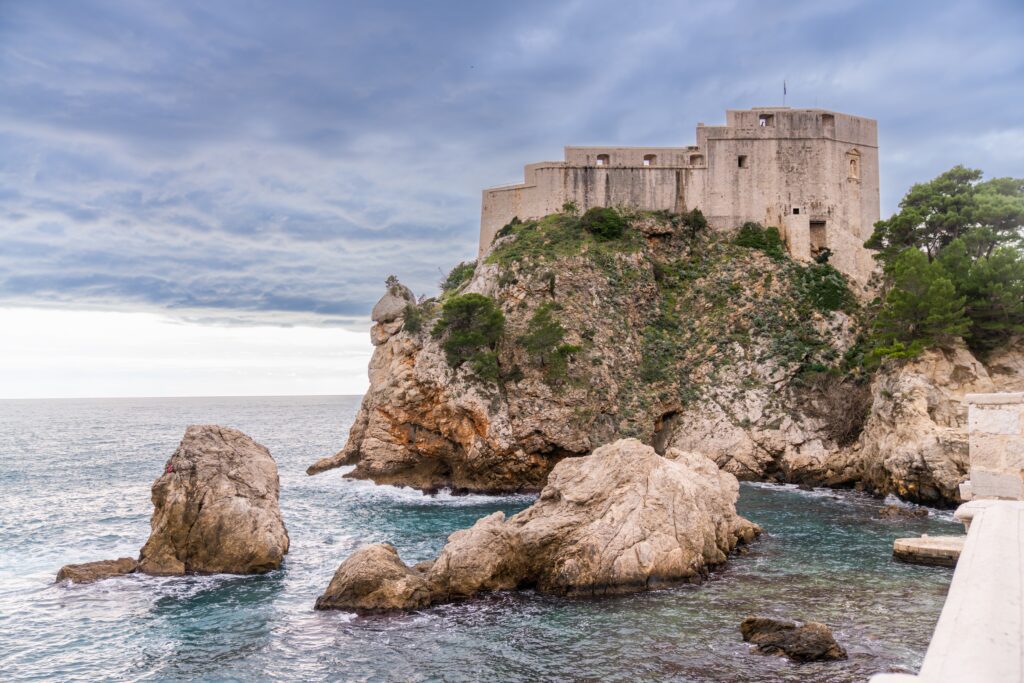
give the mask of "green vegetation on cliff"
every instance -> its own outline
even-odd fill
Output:
[[[884,290],[872,336],[873,358],[914,356],[926,347],[945,346],[962,336],[975,351],[987,351],[1014,333],[1024,332],[1024,260],[1021,253],[1024,225],[1024,179],[1002,178],[981,182],[982,171],[957,166],[928,182],[914,185],[900,203],[900,210],[887,220],[879,221],[865,246],[876,250],[885,274]]]
[[[612,400],[616,434],[650,438],[656,417],[681,410],[719,383],[745,390],[771,391],[780,376],[806,376],[808,391],[851,392],[847,377],[859,353],[836,343],[833,327],[854,330],[843,335],[856,338],[861,311],[843,276],[826,263],[802,264],[788,259],[777,230],[750,223],[735,238],[707,231],[707,222],[698,210],[684,214],[603,209],[580,213],[570,205],[561,212],[534,221],[514,221],[500,230],[485,263],[492,268],[494,299],[509,321],[505,333],[493,348],[499,382],[520,384],[533,376],[566,397],[583,394],[577,419],[582,423],[596,419],[590,406]],[[465,360],[461,353],[449,357],[453,368]],[[445,293],[448,308],[455,289]]]
[[[446,300],[441,309],[441,316],[432,329],[432,335],[436,338],[443,338],[442,346],[448,363],[454,369],[466,363],[481,380],[492,382],[498,379],[498,362],[494,350],[503,333],[505,322],[504,315],[491,298],[480,294],[470,293],[451,297]]]

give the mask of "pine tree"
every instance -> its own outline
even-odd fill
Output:
[[[959,296],[952,281],[940,262],[930,262],[926,254],[918,249],[907,249],[895,258],[890,269],[892,285],[875,320],[873,331],[873,357],[898,356],[912,356],[929,347],[947,345],[967,333],[970,322],[965,315],[965,297]]]

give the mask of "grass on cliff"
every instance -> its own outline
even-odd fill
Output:
[[[563,257],[574,256],[584,252],[594,255],[637,252],[644,247],[643,236],[629,225],[629,217],[616,209],[592,209],[579,217],[573,211],[551,214],[540,219],[521,222],[517,219],[502,228],[496,235],[496,239],[511,238],[494,247],[486,262],[506,267],[515,264],[526,265],[553,261]]]

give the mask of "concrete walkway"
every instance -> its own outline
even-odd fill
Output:
[[[973,516],[948,595],[919,674],[878,674],[871,678],[871,683],[905,683],[912,681],[931,683],[1019,683],[1024,681],[1024,502],[999,500],[971,506]]]

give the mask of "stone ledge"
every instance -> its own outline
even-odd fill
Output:
[[[894,541],[893,550],[893,558],[898,561],[911,564],[935,566],[955,567],[963,547],[966,536],[923,536],[918,538],[899,538]]]
[[[1020,404],[1024,403],[1024,392],[1005,392],[1003,393],[993,393],[967,394],[965,397],[965,402],[970,404],[983,405],[1013,404]]]

